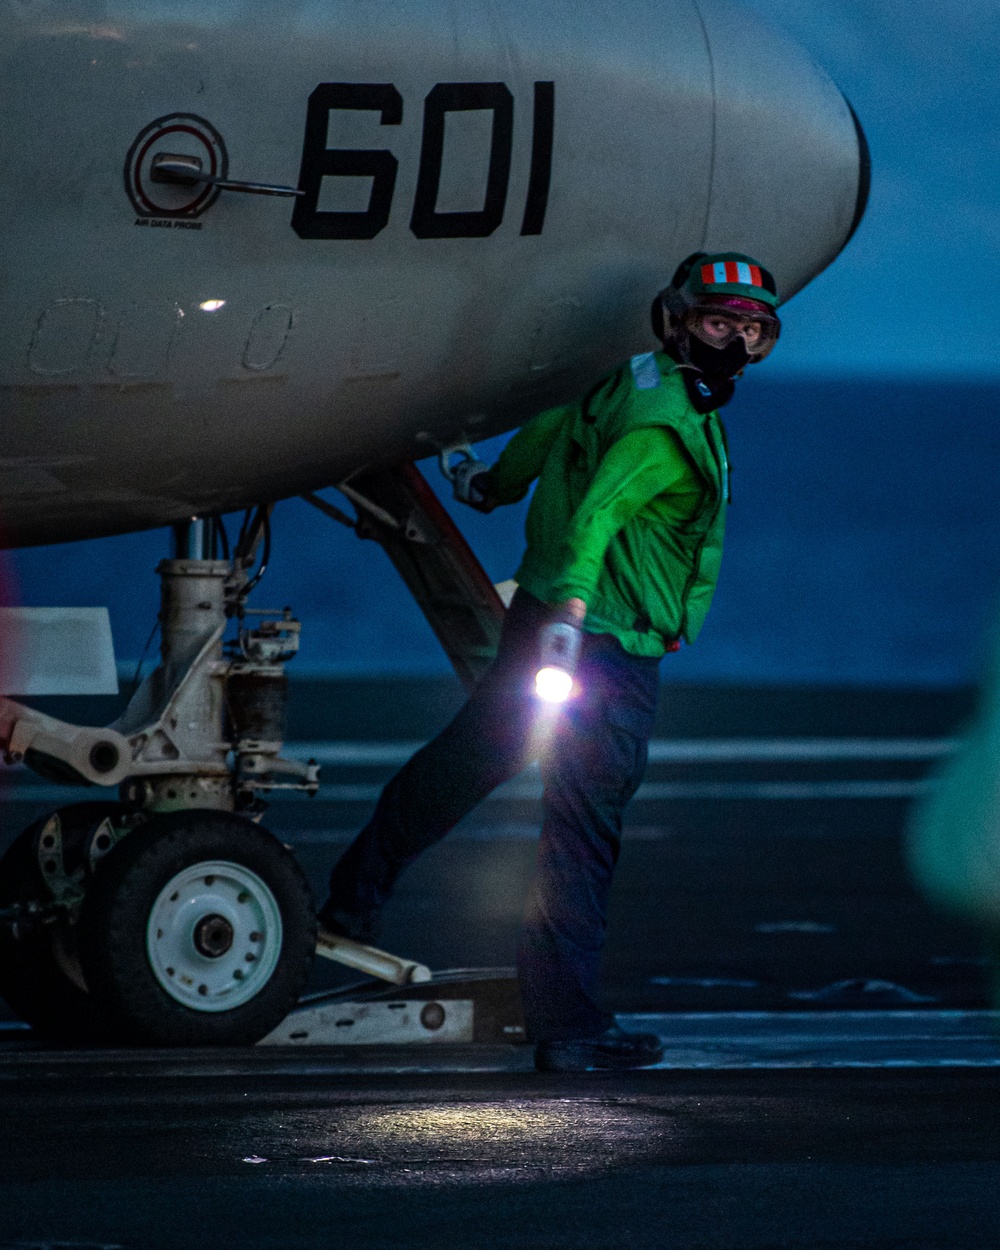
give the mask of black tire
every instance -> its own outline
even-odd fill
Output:
[[[40,1035],[64,1043],[83,1045],[106,1044],[113,1040],[113,1028],[106,1013],[77,981],[77,927],[64,918],[53,924],[25,926],[18,930],[0,925],[0,997]],[[46,900],[50,897],[39,867],[36,842],[53,813],[47,813],[22,832],[0,860],[0,907]],[[71,872],[81,862],[85,836],[108,817],[113,818],[123,810],[117,803],[78,803],[59,809],[66,866]]]
[[[296,1004],[304,988],[315,952],[316,924],[309,888],[291,852],[266,831],[242,816],[201,810],[157,815],[120,843],[102,864],[85,901],[80,926],[80,958],[88,987],[121,1033],[137,1043],[167,1046],[250,1045],[269,1033]],[[280,935],[263,935],[274,967],[252,998],[230,1009],[196,1008],[174,996],[180,982],[168,982],[147,947],[147,927],[169,883],[205,864],[231,865],[234,872],[250,873],[266,887],[264,896],[280,913]],[[238,932],[222,956],[227,964],[206,962],[213,974],[237,958],[237,943],[243,941]],[[188,957],[192,964],[198,960],[191,937]],[[202,879],[210,886],[217,878],[211,872]],[[176,933],[183,931],[183,921],[177,920]],[[234,994],[246,992],[241,981]]]

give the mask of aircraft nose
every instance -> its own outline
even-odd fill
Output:
[[[726,0],[698,0],[711,60],[714,94],[713,170],[705,242],[706,250],[736,249],[748,252],[773,269],[783,301],[835,259],[855,231],[865,210],[870,182],[870,156],[862,125],[841,91],[798,45],[774,27]]]

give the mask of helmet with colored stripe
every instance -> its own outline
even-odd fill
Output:
[[[746,337],[748,363],[762,360],[770,351],[780,334],[780,322],[776,310],[779,301],[773,275],[754,258],[738,252],[705,253],[697,252],[686,258],[677,269],[671,282],[653,301],[652,316],[654,333],[664,342],[673,341],[685,361],[691,362],[691,338],[704,338],[698,327],[699,314],[718,313],[722,323],[728,318],[735,322],[751,320],[757,323],[758,341],[753,343]],[[695,342],[694,352],[700,368],[716,365],[716,357],[706,357]],[[706,339],[707,344],[718,347],[728,346],[716,340]]]
[[[735,252],[709,254],[695,254],[687,259],[675,275],[671,287],[680,287],[692,298],[700,302],[704,297],[721,296],[735,296],[760,302],[772,309],[777,308],[778,300],[775,281],[770,272],[751,257]],[[688,273],[677,282],[686,267]]]

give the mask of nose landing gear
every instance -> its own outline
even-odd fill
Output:
[[[248,517],[232,559],[216,559],[214,522],[195,521],[178,534],[176,557],[161,562],[161,662],[139,687],[119,721],[103,730],[72,725],[0,697],[0,738],[8,763],[23,761],[50,779],[118,787],[121,803],[75,804],[49,815],[23,834],[0,864],[0,994],[41,1033],[70,1042],[138,1041],[163,1045],[248,1044],[268,1033],[298,1001],[315,950],[316,928],[307,885],[288,851],[258,823],[271,790],[317,791],[318,766],[282,758],[287,680],[283,666],[297,651],[299,625],[289,612],[258,612],[246,607],[258,545],[263,541],[261,572],[268,556],[268,509]]]

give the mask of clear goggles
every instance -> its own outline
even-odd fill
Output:
[[[752,362],[761,361],[771,352],[780,335],[780,320],[774,315],[747,301],[701,304],[688,309],[683,318],[686,330],[708,346],[721,350],[733,343],[737,337],[742,338]]]

